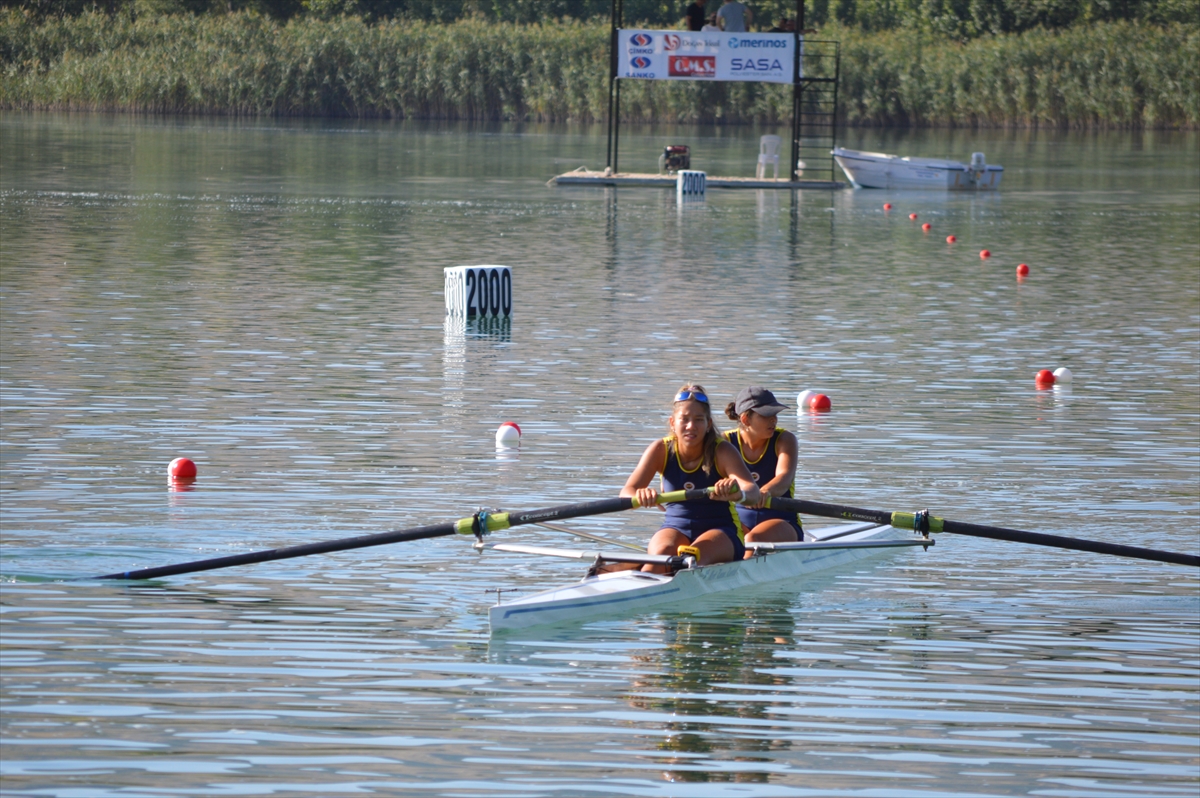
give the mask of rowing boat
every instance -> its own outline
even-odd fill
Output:
[[[488,548],[500,551],[570,558],[592,562],[588,574],[579,582],[497,604],[489,609],[490,628],[495,633],[542,625],[585,621],[605,616],[633,613],[666,605],[692,601],[705,596],[788,580],[831,569],[898,547],[933,545],[929,537],[915,537],[889,526],[865,522],[832,526],[806,534],[813,540],[795,543],[756,544],[751,558],[699,567],[690,557],[683,558],[605,550],[575,550],[496,543]],[[596,573],[603,563],[657,564],[679,569],[667,575],[634,570]]]

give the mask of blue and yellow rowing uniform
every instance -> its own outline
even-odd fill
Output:
[[[719,529],[729,537],[734,547],[736,559],[741,559],[745,553],[744,542],[744,531],[739,521],[738,511],[733,502],[721,502],[707,499],[667,504],[662,528],[672,528],[687,536],[690,541],[708,530]],[[706,474],[700,463],[691,471],[682,468],[672,437],[663,438],[666,448],[666,455],[661,469],[661,493],[689,489],[703,489],[713,487],[722,476],[715,462],[710,473]]]
[[[782,428],[776,428],[760,457],[753,461],[748,459],[743,448],[739,430],[731,430],[725,433],[724,437],[737,448],[754,481],[760,488],[775,477],[778,464],[778,443]],[[748,531],[766,520],[779,519],[791,524],[796,532],[798,541],[802,541],[804,537],[799,514],[787,511],[761,508],[757,509],[737,506],[736,510],[742,525]],[[784,497],[794,498],[794,480]]]

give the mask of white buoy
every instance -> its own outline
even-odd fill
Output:
[[[1053,372],[1055,378],[1056,384],[1061,383],[1070,383],[1073,377],[1072,373],[1066,366],[1055,369]]]
[[[806,389],[798,394],[796,400],[796,409],[798,414],[801,413],[806,412],[810,409],[809,402],[812,396],[816,395],[816,391],[808,390]]]
[[[499,447],[505,447],[510,448],[518,446],[520,441],[521,433],[519,426],[515,422],[505,421],[497,430],[495,436],[496,445]]]

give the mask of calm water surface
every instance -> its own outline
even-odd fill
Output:
[[[531,591],[579,578],[577,565],[472,549],[463,539],[440,539],[139,583],[67,582],[73,577],[452,520],[482,505],[524,509],[615,495],[645,444],[662,432],[674,387],[694,378],[723,403],[747,383],[764,383],[789,400],[806,387],[832,396],[832,414],[780,417],[801,439],[801,496],[1195,553],[1200,551],[1200,150],[1197,134],[849,131],[846,145],[965,160],[976,149],[1006,167],[1004,191],[993,196],[853,192],[717,192],[680,208],[669,191],[547,188],[553,173],[603,164],[602,129],[208,121],[0,114],[0,450],[2,661],[0,791],[9,796],[416,795],[477,796],[1194,796],[1200,787],[1200,586],[1195,569],[942,535],[932,550],[896,552],[805,583],[701,605],[490,639],[485,616],[498,591]],[[750,172],[761,129],[633,129],[622,137],[622,166],[651,169],[663,143],[686,142],[710,174]],[[442,267],[497,262],[514,268],[517,307],[510,325],[445,324]],[[656,527],[650,510],[575,522],[576,527],[641,544]],[[201,476],[190,491],[169,491],[164,467],[181,454],[197,460]],[[1070,389],[1035,391],[1033,372],[1065,364],[1076,374]],[[519,453],[494,450],[494,427],[511,418],[525,431]],[[572,538],[523,528],[502,534],[507,542],[574,544]]]

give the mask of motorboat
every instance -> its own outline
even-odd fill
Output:
[[[969,163],[941,159],[906,157],[882,153],[836,148],[832,150],[833,157],[855,188],[969,190],[994,190],[999,188],[1004,169],[1001,165],[988,164],[983,152],[974,152]]]

